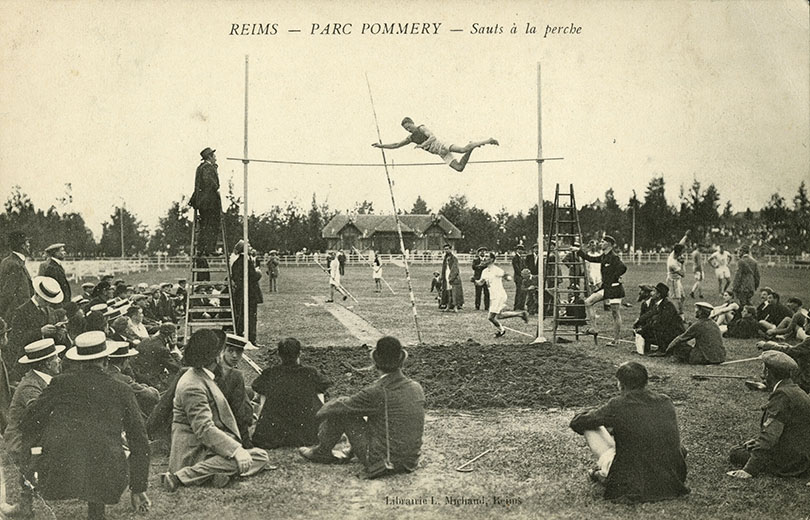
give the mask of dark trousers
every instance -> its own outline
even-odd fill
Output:
[[[483,296],[484,309],[488,309],[490,304],[490,299],[489,288],[485,285],[475,285],[475,307],[478,311],[481,307],[482,294]]]
[[[368,439],[366,430],[367,424],[362,416],[346,415],[328,417],[320,423],[318,434],[318,450],[324,453],[329,453],[340,440],[344,432],[348,439],[354,454],[365,466],[367,461]]]
[[[729,454],[729,461],[736,466],[743,467],[748,461],[750,457],[750,453],[743,443],[732,448]]]
[[[515,298],[514,305],[514,310],[524,310],[525,306],[525,293],[522,287],[522,280],[520,276],[515,276],[514,279],[516,286]]]
[[[199,235],[197,243],[197,255],[211,255],[215,250],[218,234],[220,231],[220,224],[221,212],[217,209],[210,210],[198,209],[199,225]]]
[[[248,332],[247,337],[250,342],[256,344],[257,312],[258,303],[254,302],[249,304],[248,311]],[[236,333],[244,337],[244,313],[243,313],[241,301],[235,299],[234,302]]]
[[[751,299],[753,296],[754,292],[750,290],[739,290],[734,293],[735,298],[739,301],[741,306],[751,305]]]

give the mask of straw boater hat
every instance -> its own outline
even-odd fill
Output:
[[[403,363],[407,359],[408,355],[407,351],[403,349],[399,340],[391,336],[386,336],[377,341],[375,348],[370,353],[371,359],[379,369],[390,370],[402,367]]]
[[[78,335],[75,339],[75,346],[71,348],[66,352],[65,357],[70,360],[77,361],[94,360],[106,357],[118,349],[117,342],[107,342],[105,333],[101,331],[90,331]]]
[[[103,303],[99,303],[94,305],[90,307],[90,312],[106,313],[107,309],[107,305]]]
[[[711,303],[705,302],[696,302],[695,305],[696,308],[702,308],[711,311],[715,308],[714,307]]]
[[[81,285],[82,289],[89,290],[94,288],[95,286],[95,284],[91,282],[86,282]]]
[[[138,351],[131,347],[130,343],[125,341],[117,341],[107,340],[107,344],[115,347],[115,350],[107,357],[114,358],[123,358],[138,355]]]
[[[54,304],[62,303],[64,296],[58,282],[53,278],[42,276],[36,276],[32,281],[35,293],[48,302]]]
[[[62,345],[55,345],[55,340],[51,338],[47,338],[32,342],[24,347],[25,354],[17,361],[22,364],[31,364],[58,355],[67,348]]]
[[[65,243],[54,243],[45,248],[45,251],[50,253],[51,252],[55,251],[63,247],[65,247]]]
[[[231,347],[240,348],[244,350],[259,350],[258,348],[245,338],[232,334],[226,334],[225,347]]]

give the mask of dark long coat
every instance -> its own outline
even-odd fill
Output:
[[[327,377],[313,367],[298,365],[277,365],[266,369],[252,383],[253,390],[267,398],[261,412],[253,436],[253,441],[256,446],[268,449],[284,446],[300,446],[316,444],[319,422],[314,416],[323,404],[317,395],[323,393],[332,384]]]
[[[31,298],[34,292],[31,278],[24,261],[19,258],[15,253],[12,253],[0,262],[0,318],[2,318],[8,323],[11,319],[14,311],[27,300]]]
[[[115,380],[96,366],[79,368],[56,376],[24,413],[23,433],[40,440],[43,452],[37,464],[39,476],[39,490],[47,500],[58,500],[76,498],[84,501],[108,504],[116,504],[128,485],[134,494],[146,491],[149,468],[149,447],[144,425],[134,393],[128,386]],[[126,439],[130,454],[127,459],[122,444],[122,431],[126,433]]]
[[[195,176],[195,184],[194,191],[189,201],[189,205],[197,209],[198,211],[221,212],[221,198],[219,192],[219,179],[217,169],[217,165],[204,161],[197,168]]]
[[[71,301],[71,288],[66,276],[63,266],[52,258],[49,258],[40,264],[39,269],[39,275],[52,278],[58,282],[62,291],[64,296],[63,303]]]
[[[607,477],[604,498],[610,500],[621,500],[631,502],[645,502],[673,498],[689,493],[689,489],[684,484],[687,472],[684,452],[681,446],[675,409],[669,397],[645,389],[631,390],[613,398],[600,408],[575,416],[570,425],[573,430],[581,434],[587,430],[594,430],[601,426],[612,428],[616,446],[616,454]]]

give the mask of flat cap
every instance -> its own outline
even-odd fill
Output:
[[[762,353],[760,357],[764,363],[766,367],[769,367],[786,371],[797,371],[799,367],[795,360],[785,353],[777,351],[770,350]]]

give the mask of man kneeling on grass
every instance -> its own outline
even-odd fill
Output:
[[[605,499],[626,502],[647,502],[669,499],[687,494],[691,491],[684,484],[686,477],[685,449],[681,446],[675,409],[669,397],[647,390],[648,373],[644,366],[635,362],[626,362],[620,365],[616,373],[620,394],[599,409],[576,415],[569,425],[576,432],[584,436],[589,447],[598,460],[598,468],[588,471],[591,479],[605,484]],[[606,428],[612,428],[613,436],[609,434]]]
[[[666,354],[673,354],[678,361],[695,365],[700,364],[718,364],[725,361],[725,349],[723,344],[722,333],[716,322],[709,317],[714,307],[706,302],[697,302],[695,306],[695,316],[698,320],[683,333],[673,339],[666,350]],[[694,338],[694,346],[687,343]]]
[[[734,478],[749,478],[764,473],[785,477],[810,476],[810,397],[790,378],[798,369],[798,365],[790,356],[782,352],[766,351],[760,357],[764,363],[764,370],[763,374],[767,388],[772,389],[760,422],[760,433],[754,438],[733,448],[729,456],[731,463],[744,468],[726,473]]]
[[[348,462],[355,454],[364,465],[366,478],[377,478],[388,474],[414,471],[418,467],[424,427],[424,394],[420,384],[404,376],[401,369],[408,355],[396,338],[388,336],[380,339],[371,354],[375,367],[384,374],[375,382],[349,397],[341,397],[328,402],[317,412],[316,417],[322,421],[319,428],[317,446],[299,448],[300,455],[313,462],[324,463]],[[345,432],[351,446],[349,453],[334,454],[333,449]]]

